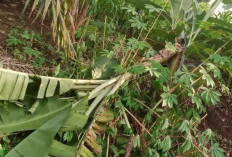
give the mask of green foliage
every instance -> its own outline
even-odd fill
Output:
[[[211,150],[210,148],[212,155],[212,157],[224,157],[225,155],[224,154],[224,150],[221,148],[220,148],[218,143],[214,143],[211,147]]]
[[[194,82],[194,78],[198,77],[197,76],[197,75],[191,72],[189,72],[189,71],[185,65],[183,65],[182,68],[183,68],[182,71],[177,71],[175,74],[176,77],[179,77],[178,81],[180,82],[178,83],[182,83],[186,85],[189,85]]]
[[[216,17],[211,16],[219,2],[218,0],[210,6],[207,2],[195,1],[173,0],[169,1],[149,0],[142,1],[134,0],[106,0],[90,1],[87,13],[88,17],[84,18],[85,23],[76,30],[72,30],[74,22],[80,17],[73,19],[73,1],[66,1],[62,5],[63,0],[42,2],[36,0],[32,6],[33,11],[37,10],[35,6],[40,6],[37,16],[41,13],[43,20],[48,13],[48,19],[52,16],[52,24],[54,32],[58,32],[59,44],[68,44],[65,50],[74,53],[76,60],[71,60],[67,63],[68,67],[64,71],[62,62],[59,66],[56,60],[52,61],[47,60],[47,53],[56,52],[44,40],[40,35],[29,31],[12,30],[6,42],[7,46],[20,61],[31,60],[36,68],[49,64],[58,65],[54,71],[54,75],[58,77],[64,77],[88,79],[109,79],[125,73],[134,76],[124,84],[118,93],[102,101],[102,94],[111,92],[99,90],[91,102],[95,105],[92,110],[88,105],[88,100],[83,99],[78,103],[80,96],[79,86],[70,81],[44,77],[30,78],[29,85],[37,85],[31,88],[39,92],[32,95],[26,96],[24,100],[13,102],[3,102],[0,117],[8,123],[16,126],[5,132],[37,129],[44,124],[59,111],[66,106],[70,107],[72,102],[72,108],[55,139],[49,147],[49,154],[53,156],[73,156],[77,151],[80,156],[105,156],[107,151],[109,156],[124,156],[130,136],[135,135],[131,156],[202,156],[206,155],[219,156],[224,156],[224,150],[219,147],[211,130],[201,131],[198,128],[202,116],[206,111],[206,106],[220,104],[220,96],[224,94],[230,94],[230,78],[226,78],[232,76],[231,51],[231,15],[227,13],[222,13]],[[165,48],[170,51],[179,50],[173,43],[180,38],[184,40],[187,54],[185,62],[195,64],[190,66],[181,64],[177,72],[171,77],[169,62],[162,64],[152,61],[159,50]],[[0,95],[8,100],[14,91],[14,96],[19,95],[18,89],[21,87],[16,79],[21,79],[18,75],[16,77],[6,76],[1,73],[0,84]],[[0,156],[8,152],[10,143],[4,135],[0,145]],[[53,105],[48,105],[52,98],[48,98],[58,94],[62,94],[60,99],[55,98]],[[80,8],[86,6],[80,0],[76,13],[82,16]],[[81,91],[82,97],[92,90],[92,88]],[[100,107],[110,105],[114,113]],[[10,115],[14,118],[8,120],[1,117],[6,114]],[[29,126],[26,130],[24,125],[17,125],[19,121]],[[72,37],[75,42],[70,44],[70,34],[74,33]],[[102,88],[101,84],[93,84],[94,88]],[[58,52],[59,59],[63,60],[66,58]],[[144,57],[149,60],[147,64],[143,64]],[[121,75],[117,84],[119,88],[122,77]],[[10,84],[18,84],[19,88]],[[77,91],[70,90],[77,87]],[[85,113],[89,108],[91,112]],[[114,86],[108,86],[111,90]],[[115,118],[112,122],[113,113]],[[0,129],[5,125],[0,125]],[[12,140],[12,135],[8,136]]]
[[[12,51],[16,59],[20,60],[21,61],[32,60],[32,66],[37,67],[42,67],[45,63],[46,62],[52,62],[52,60],[47,60],[45,59],[46,53],[45,55],[46,52],[51,53],[55,53],[55,52],[50,44],[47,43],[41,36],[41,35],[28,30],[20,31],[17,29],[12,29],[9,34],[7,39],[6,40],[7,47]],[[54,64],[58,64],[56,62],[56,60]]]
[[[138,40],[134,38],[130,38],[129,40],[128,38],[128,42],[127,45],[129,46],[134,50],[138,49],[142,50],[147,47],[148,47],[148,44],[146,42],[142,41],[138,41]]]
[[[214,87],[215,85],[215,84],[212,78],[208,73],[207,75],[207,71],[202,67],[201,66],[201,70],[198,72],[202,73],[202,79],[205,80],[206,80],[207,86],[209,86]]]
[[[159,144],[159,149],[162,149],[163,153],[164,152],[170,149],[171,145],[171,140],[170,136],[166,136]]]
[[[188,120],[184,120],[178,130],[178,131],[183,132],[188,132],[190,128],[189,127],[189,121]]]
[[[146,29],[146,23],[142,23],[138,17],[131,17],[133,18],[128,21],[131,22],[131,27],[134,27],[138,29]]]
[[[67,131],[69,132],[65,132],[63,138],[64,141],[66,142],[70,142],[73,138],[73,132]]]
[[[209,89],[205,87],[202,87],[203,91],[201,95],[205,102],[210,105],[210,104],[214,105],[221,100],[220,99],[219,97],[221,96],[220,92],[216,91],[213,89]]]
[[[193,94],[189,93],[188,96],[192,97],[191,98],[192,103],[196,104],[198,110],[199,109],[202,107],[202,101],[197,94]]]
[[[0,143],[0,156],[4,156],[5,153],[4,152],[2,145]]]
[[[168,93],[165,93],[161,94],[162,99],[163,97],[163,102],[162,106],[169,106],[167,107],[172,108],[174,104],[177,104],[177,100],[176,97],[177,99],[176,95]]]
[[[146,67],[143,65],[137,65],[133,66],[127,71],[133,74],[141,74],[145,72],[146,72]]]
[[[169,68],[165,67],[164,67],[159,63],[152,61],[151,62],[151,74],[154,74],[157,78],[156,77],[156,82],[157,82],[162,85],[167,84],[169,82],[170,76],[171,75],[170,72]]]

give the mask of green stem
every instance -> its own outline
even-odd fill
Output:
[[[92,103],[89,108],[86,112],[86,115],[88,115],[88,117],[95,108],[96,108],[100,101],[103,101],[101,100],[105,97],[112,87],[112,85],[102,90],[100,93],[95,99]]]

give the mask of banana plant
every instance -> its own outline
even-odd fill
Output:
[[[1,134],[10,134],[15,132],[28,131],[35,131],[25,139],[11,151],[6,155],[10,157],[21,156],[29,156],[34,153],[39,157],[48,155],[54,155],[56,147],[52,145],[54,144],[64,148],[68,147],[56,141],[53,141],[55,136],[58,132],[75,131],[78,129],[82,129],[85,127],[90,115],[91,115],[93,110],[103,102],[102,100],[108,95],[114,94],[123,83],[128,80],[131,75],[127,73],[119,77],[114,78],[104,82],[88,94],[82,98],[75,100],[71,102],[68,100],[64,100],[56,95],[49,97],[34,97],[34,102],[30,104],[28,108],[27,107],[29,102],[27,97],[33,97],[26,93],[25,99],[19,101],[5,100],[0,103],[0,118],[1,116],[0,125],[0,130]],[[102,123],[106,123],[111,120],[113,120],[112,112],[108,109],[100,108],[98,112],[94,122]],[[26,75],[20,73],[7,70],[3,71],[9,71],[9,73],[13,73],[11,76],[15,73],[18,78]],[[6,84],[10,83],[14,84],[12,80],[5,80]],[[3,85],[3,91],[8,88]],[[88,102],[93,99],[89,107]],[[91,82],[91,80],[86,80],[83,82]],[[89,143],[93,142],[91,138],[88,142]],[[83,154],[82,150],[80,149],[80,154]],[[43,85],[42,80],[39,86]],[[52,149],[50,154],[49,151],[50,147]],[[100,153],[100,149],[96,152]],[[41,80],[44,79],[41,75]],[[14,91],[10,91],[12,92],[7,93],[14,93]],[[74,80],[68,80],[72,82]],[[77,90],[74,87],[73,90]],[[38,92],[40,94],[40,88]],[[85,147],[81,145],[81,148]],[[96,128],[98,126],[95,124]],[[38,148],[38,150],[33,148]],[[30,150],[33,152],[28,152]],[[17,81],[14,82],[17,84]],[[49,88],[49,85],[46,87]]]
[[[114,118],[113,113],[108,106],[108,97],[116,93],[125,82],[129,81],[133,74],[127,72],[120,76],[107,80],[84,80],[66,79],[34,75],[18,72],[6,69],[0,69],[0,82],[1,86],[0,95],[0,131],[1,135],[8,135],[15,133],[27,131],[31,131],[32,133],[22,141],[7,154],[6,157],[15,157],[20,156],[29,157],[33,156],[38,157],[48,156],[63,157],[72,157],[76,156],[87,157],[91,157],[102,152],[102,147],[97,141],[97,136],[103,136],[108,125]],[[76,131],[80,129],[78,140],[73,146],[66,145],[56,140],[56,137],[67,131]],[[162,63],[175,56],[177,52],[170,51],[168,56],[163,56],[159,54],[152,58],[150,60]],[[76,91],[76,93],[82,93],[77,96],[70,98],[68,93],[71,91]],[[143,66],[150,67],[150,62],[146,61]]]

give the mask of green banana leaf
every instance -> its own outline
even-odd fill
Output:
[[[75,104],[72,106],[74,106],[67,119],[63,125],[60,131],[74,131],[78,129],[79,128],[83,128],[87,122],[89,117],[90,116],[85,115],[85,111],[89,108],[88,103],[88,96],[90,95],[87,95]]]
[[[45,77],[42,76],[41,78],[41,82],[37,97],[38,98],[44,98],[48,84],[49,84],[49,79]]]
[[[170,0],[171,6],[172,7],[171,14],[172,18],[179,18],[180,14],[180,13],[182,10],[187,11],[192,7],[192,5],[193,1],[191,0],[185,1],[187,0]]]
[[[59,79],[60,86],[59,93],[60,94],[62,94],[68,92],[70,90],[72,90],[70,89],[74,86],[74,82],[67,79]]]
[[[64,109],[64,110],[54,117],[44,124],[30,135],[20,143],[5,156],[8,157],[45,157],[49,151],[52,144],[54,138],[58,131],[61,127],[62,124],[67,117],[70,112],[71,108],[71,106],[68,107]]]
[[[44,101],[41,100],[35,112],[32,114],[26,111],[25,110],[25,109],[14,104],[13,103],[5,102],[8,105],[4,105],[1,101],[0,104],[0,132],[3,133],[10,133],[19,131],[34,130],[41,126],[51,118],[67,109],[71,107],[71,105],[69,102],[60,100],[56,97],[54,97],[48,99]]]
[[[114,75],[114,72],[113,67],[117,66],[118,64],[119,66],[119,63],[117,59],[113,57],[101,56],[100,57],[96,57],[95,61],[94,62],[92,73],[93,78],[98,79],[104,79],[109,78]]]
[[[0,69],[1,73],[0,84],[0,100],[14,100],[23,99],[25,95],[27,86],[29,81],[27,74],[16,72],[10,70],[6,70]]]
[[[59,157],[75,157],[76,153],[76,146],[70,146],[63,144],[62,143],[55,140],[53,140],[51,147],[48,154],[52,156]]]
[[[73,88],[74,84],[73,80],[69,79],[56,78],[43,76],[37,76],[31,75],[24,73],[14,71],[0,68],[0,100],[23,100],[28,89],[30,84],[29,85],[30,81],[34,82],[37,84],[38,88],[33,88],[34,92],[36,92],[36,97],[41,99],[45,97],[53,97],[58,89],[59,87],[59,94],[62,94],[67,92]],[[30,94],[32,93],[27,93]]]
[[[50,98],[46,101],[40,101],[36,100],[36,101],[28,111],[30,112],[26,112],[24,108],[18,106],[13,103],[6,102],[4,102],[8,104],[6,105],[0,103],[0,132],[5,133],[10,133],[20,131],[34,130],[36,129],[46,122],[51,118],[57,114],[61,112],[72,105],[68,102],[62,101],[55,97],[52,98]],[[79,128],[83,128],[86,123],[88,120],[89,116],[85,115],[85,112],[88,108],[88,94],[87,96],[83,98],[75,104],[67,119],[62,126],[61,130],[59,131],[74,131]]]

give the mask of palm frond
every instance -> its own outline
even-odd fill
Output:
[[[72,1],[68,0],[27,0],[25,4],[25,6],[23,12],[23,14],[32,2],[31,12],[30,15],[31,16],[33,12],[37,11],[34,21],[41,15],[42,23],[48,15],[51,15],[52,20],[51,23],[52,30],[54,39],[57,39],[59,46],[60,47],[64,48],[66,56],[66,57],[71,58],[71,59],[76,57],[75,51],[73,46],[73,42],[74,38],[73,35],[75,30],[79,28],[79,26],[83,23],[83,19],[87,12],[89,6],[87,1],[82,2],[86,7],[82,9],[80,8],[79,7],[79,3]]]

